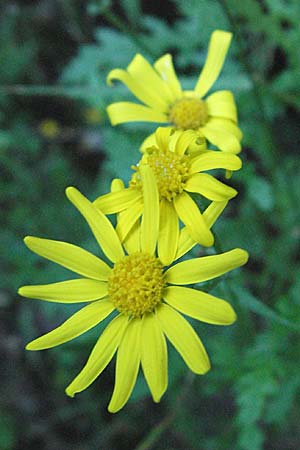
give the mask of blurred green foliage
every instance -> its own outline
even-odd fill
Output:
[[[299,419],[300,299],[300,266],[299,253],[300,231],[299,189],[300,171],[300,82],[299,29],[300,13],[299,0],[170,0],[162,4],[136,0],[104,1],[40,1],[2,0],[0,16],[0,141],[1,263],[2,281],[0,295],[2,365],[0,437],[2,450],[47,449],[97,450],[102,449],[177,449],[298,450],[300,439]],[[215,228],[220,244],[217,249],[246,248],[251,256],[248,266],[214,286],[213,293],[232,301],[240,320],[227,330],[193,322],[210,354],[213,369],[204,377],[193,377],[175,352],[170,348],[170,386],[161,403],[153,405],[143,379],[138,382],[130,403],[116,416],[108,415],[106,407],[113,385],[113,363],[92,387],[72,400],[65,396],[64,388],[81,368],[103,325],[61,348],[32,354],[23,350],[25,342],[54,327],[73,312],[72,307],[17,298],[16,291],[21,284],[63,280],[66,274],[62,269],[29,253],[21,239],[27,234],[69,241],[97,252],[97,248],[85,224],[65,199],[64,188],[74,184],[91,199],[107,191],[114,176],[129,180],[132,165],[139,159],[139,144],[152,128],[143,124],[111,127],[105,112],[106,105],[115,100],[132,98],[120,84],[108,89],[105,80],[108,72],[115,67],[125,68],[137,51],[152,61],[166,52],[173,53],[176,68],[185,87],[193,85],[204,62],[209,35],[216,27],[234,32],[233,44],[215,89],[231,89],[236,97],[243,136],[243,167],[230,181],[240,194],[228,207]]]

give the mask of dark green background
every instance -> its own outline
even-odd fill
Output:
[[[159,3],[134,0],[106,1],[61,0],[21,1],[2,0],[0,15],[0,125],[1,278],[0,305],[1,368],[0,450],[130,450],[134,449],[275,450],[298,450],[300,445],[299,411],[300,307],[299,247],[300,233],[299,214],[300,90],[300,9],[298,0],[176,0]],[[119,414],[111,415],[105,410],[115,382],[113,363],[87,391],[70,400],[64,393],[64,388],[82,367],[103,325],[64,346],[44,352],[31,353],[24,350],[25,343],[56,326],[77,308],[18,298],[16,291],[22,284],[54,282],[67,278],[67,271],[30,253],[21,240],[27,234],[68,241],[97,252],[97,247],[84,221],[65,198],[64,187],[73,184],[91,199],[108,190],[112,177],[121,176],[128,182],[131,167],[139,158],[138,146],[153,127],[140,124],[111,128],[104,107],[114,100],[133,98],[122,85],[109,89],[105,83],[106,74],[115,67],[124,68],[138,51],[152,62],[166,52],[171,52],[184,87],[193,87],[204,61],[210,34],[216,28],[233,31],[234,39],[222,73],[213,89],[231,89],[236,97],[243,134],[243,169],[229,181],[240,193],[231,203],[214,228],[223,251],[239,246],[249,251],[250,261],[246,267],[225,277],[215,286],[207,286],[214,294],[228,299],[237,311],[239,321],[233,326],[225,328],[192,322],[211,356],[212,370],[207,375],[194,377],[170,347],[169,388],[160,404],[153,404],[143,380],[139,380],[131,400]],[[51,120],[55,133],[44,133]]]

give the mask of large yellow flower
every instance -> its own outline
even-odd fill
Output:
[[[145,198],[147,204],[139,230],[131,242],[132,253],[126,254],[115,230],[108,219],[75,188],[68,188],[66,192],[69,199],[83,215],[107,258],[111,261],[111,266],[87,251],[68,243],[32,237],[25,238],[26,245],[34,252],[79,274],[81,278],[46,285],[26,286],[20,288],[19,293],[26,297],[62,303],[88,302],[85,306],[57,328],[29,343],[26,348],[30,350],[42,350],[65,343],[91,329],[115,311],[115,315],[98,339],[83,369],[65,390],[70,397],[86,389],[101,373],[117,351],[115,386],[108,410],[115,413],[124,406],[131,394],[141,365],[154,401],[158,402],[167,388],[168,378],[166,337],[173,344],[191,370],[198,374],[205,374],[211,366],[203,345],[191,326],[180,313],[211,324],[228,325],[234,322],[236,318],[234,311],[228,303],[209,294],[183,286],[212,279],[244,264],[247,260],[248,254],[239,248],[222,254],[186,260],[165,269],[155,252],[158,230],[158,195],[150,168],[146,165],[141,171],[146,193]]]
[[[197,131],[196,137],[201,143],[204,137],[210,142],[225,152],[238,153],[241,149],[240,142],[243,135],[237,125],[237,113],[233,94],[227,90],[218,91],[204,98],[218,77],[223,65],[232,37],[231,33],[223,31],[215,30],[211,36],[207,58],[195,87],[193,91],[183,91],[175,73],[171,55],[167,54],[156,61],[153,68],[143,56],[137,54],[127,68],[127,70],[117,69],[112,70],[108,76],[108,83],[112,84],[112,80],[121,80],[128,88],[144,105],[128,102],[117,102],[108,106],[107,111],[113,125],[128,122],[139,121],[165,123],[178,133],[191,129]],[[151,134],[143,143],[142,150],[152,144],[153,137]]]
[[[120,237],[122,241],[126,238],[126,234],[135,224],[141,216],[144,208],[143,197],[143,185],[140,173],[140,168],[145,165],[149,165],[153,170],[159,193],[160,223],[158,239],[158,255],[162,262],[167,265],[171,263],[175,256],[179,237],[179,218],[186,227],[192,239],[204,246],[211,246],[213,242],[213,236],[198,206],[189,194],[197,193],[212,201],[219,202],[227,201],[237,194],[236,190],[217,180],[211,175],[201,172],[219,168],[232,171],[241,169],[241,160],[237,155],[209,150],[195,153],[186,153],[187,148],[194,138],[195,132],[190,130],[184,132],[179,136],[170,135],[170,128],[158,128],[155,134],[155,145],[147,149],[137,167],[129,187],[116,192],[103,195],[96,199],[94,203],[103,213],[108,214],[124,211],[119,227],[123,228],[124,232]]]

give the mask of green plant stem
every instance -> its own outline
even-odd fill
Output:
[[[191,372],[188,372],[183,386],[176,399],[173,407],[169,414],[167,414],[165,418],[150,430],[150,431],[146,436],[138,445],[134,450],[147,450],[151,449],[161,436],[167,429],[176,417],[181,405],[185,398],[195,378],[195,374]]]

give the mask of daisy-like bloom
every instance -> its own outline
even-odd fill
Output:
[[[203,345],[191,326],[180,313],[211,324],[228,325],[234,322],[236,318],[234,311],[228,303],[209,294],[185,286],[215,278],[246,263],[248,254],[239,248],[219,255],[208,256],[184,261],[165,269],[155,252],[158,232],[158,194],[151,169],[146,165],[140,172],[146,187],[144,191],[146,207],[139,231],[131,243],[132,252],[126,253],[115,230],[106,216],[73,187],[66,189],[66,195],[84,217],[107,258],[111,261],[111,266],[82,248],[68,243],[33,237],[24,238],[26,245],[34,252],[79,274],[82,278],[45,285],[27,286],[20,288],[19,293],[26,297],[56,302],[68,303],[87,302],[85,306],[57,328],[29,343],[26,348],[30,350],[42,350],[65,343],[89,330],[115,311],[115,315],[100,336],[82,370],[65,390],[70,397],[86,389],[101,373],[117,351],[115,386],[108,408],[110,412],[117,412],[125,405],[135,384],[140,364],[155,402],[159,402],[167,387],[168,378],[166,337],[173,344],[191,370],[198,374],[205,374],[211,366]]]
[[[114,80],[121,80],[142,104],[127,102],[117,102],[108,106],[107,111],[112,125],[128,122],[139,121],[162,123],[168,124],[175,132],[180,133],[185,130],[195,130],[197,139],[202,141],[203,137],[220,149],[226,152],[239,153],[241,149],[240,142],[243,135],[237,125],[237,112],[233,94],[227,90],[217,91],[206,97],[206,95],[220,74],[232,37],[231,33],[219,30],[212,32],[206,61],[193,91],[183,91],[176,75],[170,54],[166,54],[156,61],[153,68],[146,59],[138,53],[127,67],[127,70],[115,69],[110,72],[107,79],[109,84]],[[153,135],[151,135],[143,142],[142,150],[153,143]],[[193,145],[197,144],[197,140]]]
[[[101,196],[95,200],[94,204],[105,214],[117,213],[123,210],[122,220],[117,227],[125,232],[119,236],[123,242],[127,234],[142,215],[144,206],[143,199],[143,184],[139,169],[147,164],[152,168],[158,188],[159,195],[160,223],[158,239],[158,255],[162,262],[168,266],[174,258],[176,253],[180,230],[179,225],[179,219],[186,227],[192,239],[203,246],[212,246],[214,238],[198,206],[189,194],[197,193],[209,200],[217,202],[227,201],[237,194],[236,190],[217,180],[213,176],[202,172],[214,169],[225,169],[230,171],[239,170],[242,164],[240,159],[237,155],[209,150],[187,154],[187,149],[194,138],[195,132],[191,130],[183,132],[180,136],[176,135],[170,135],[170,128],[159,127],[155,134],[155,145],[147,149],[138,165],[128,188]]]

